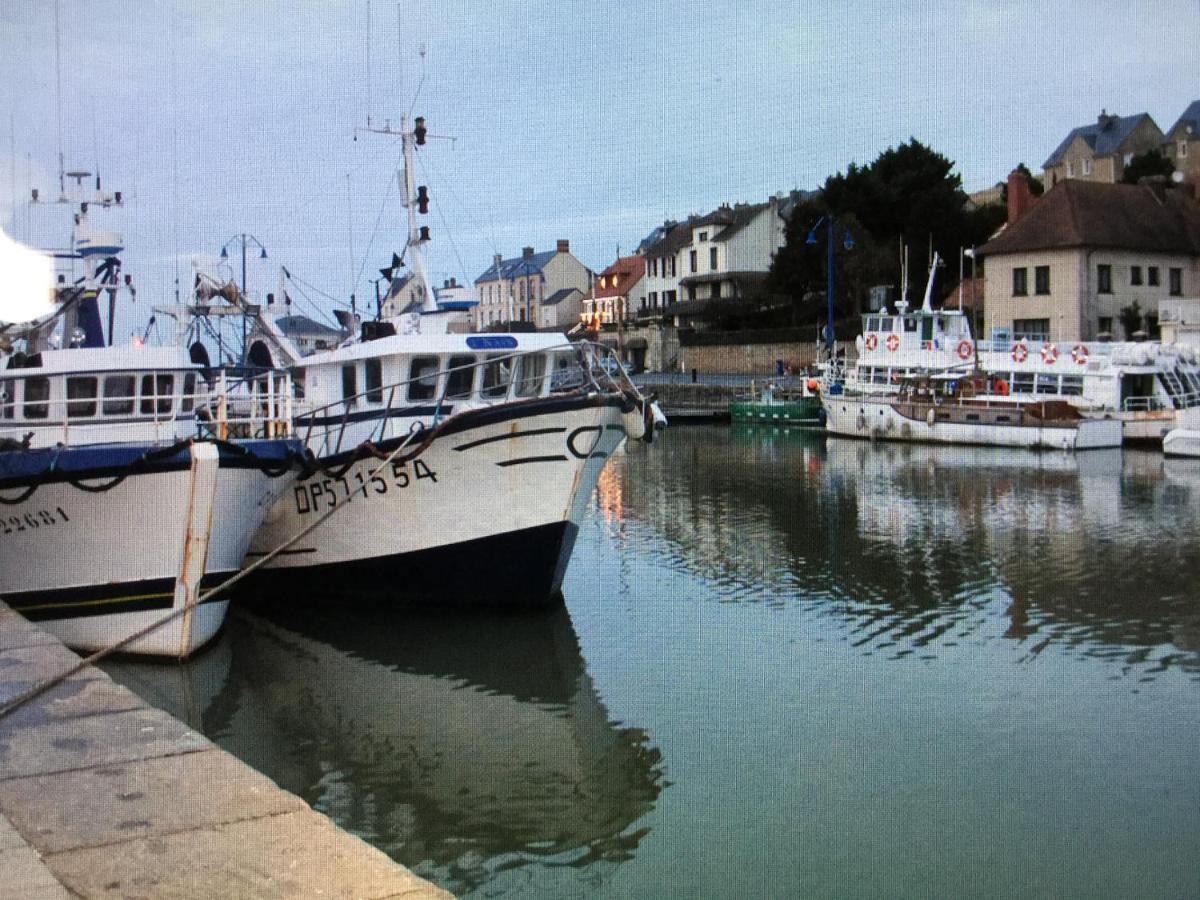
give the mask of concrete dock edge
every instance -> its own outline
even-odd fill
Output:
[[[449,893],[416,876],[378,850],[335,826],[329,819],[169,715],[152,707],[93,667],[79,673],[0,720],[0,900],[41,900],[83,898],[359,898],[363,900],[449,898]],[[0,603],[0,704],[78,662],[78,657],[54,638]]]

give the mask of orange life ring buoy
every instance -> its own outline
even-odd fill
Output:
[[[1027,344],[1022,341],[1015,344],[1012,349],[1011,354],[1012,357],[1015,362],[1020,363],[1024,362],[1027,358],[1029,352]]]
[[[1046,364],[1054,364],[1057,360],[1059,355],[1058,348],[1052,343],[1045,343],[1041,349],[1041,357]]]
[[[865,339],[864,345],[866,350],[871,351],[875,350],[878,345],[878,339],[877,335],[873,333],[869,333]]]
[[[957,354],[960,359],[965,360],[969,359],[972,355],[973,349],[971,342],[964,339],[959,344],[957,348]]]
[[[995,385],[995,391],[998,396],[1009,396],[1009,384],[1005,379],[1001,378],[996,380]]]
[[[1088,361],[1089,351],[1086,345],[1080,344],[1076,344],[1072,350],[1071,355],[1072,359],[1079,365],[1085,365]]]
[[[894,352],[898,350],[900,342],[899,336],[893,333],[888,336],[886,340],[886,345],[889,351]]]

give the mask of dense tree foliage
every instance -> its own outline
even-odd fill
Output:
[[[900,291],[901,245],[910,247],[910,294],[916,297],[923,291],[927,257],[935,249],[947,264],[939,281],[943,290],[957,283],[961,249],[984,243],[1005,219],[1004,206],[996,204],[975,208],[969,203],[952,161],[912,138],[908,143],[886,150],[869,166],[850,165],[846,172],[828,177],[820,194],[798,204],[786,226],[785,245],[774,259],[768,282],[769,290],[792,298],[795,323],[822,317],[825,305],[827,244],[829,215],[834,223],[835,317],[860,313],[872,285],[890,285]],[[843,248],[846,230],[853,235],[854,249]],[[817,243],[807,243],[811,234]]]
[[[1124,170],[1121,182],[1128,184],[1137,184],[1142,177],[1164,177],[1169,178],[1175,171],[1174,165],[1168,157],[1156,149],[1151,149],[1134,156]]]

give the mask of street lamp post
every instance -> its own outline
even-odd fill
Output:
[[[240,289],[244,303],[247,295],[246,288],[246,251],[248,246],[257,247],[260,251],[260,259],[267,259],[267,250],[256,237],[249,234],[243,233],[230,238],[221,248],[220,255],[221,259],[228,259],[228,248],[236,242],[240,243],[241,257],[241,282]],[[245,366],[247,355],[246,343],[247,339],[247,325],[246,318],[243,314],[242,321],[243,341],[242,345],[241,364]]]
[[[831,215],[824,215],[814,225],[807,238],[806,243],[815,246],[818,242],[817,233],[824,224],[826,228],[827,238],[827,300],[828,318],[826,328],[826,346],[832,364],[834,348],[834,247],[835,235],[839,224]],[[845,226],[841,226],[844,233],[843,248],[848,251],[855,246],[852,234]]]

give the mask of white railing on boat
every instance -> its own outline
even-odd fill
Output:
[[[368,442],[376,443],[411,431],[436,426],[453,412],[570,393],[638,395],[638,391],[612,347],[578,340],[532,350],[490,352],[468,364],[440,367],[391,383],[372,386],[322,406],[298,408],[296,414],[298,436],[318,458],[335,455]],[[410,386],[435,387],[427,396],[424,390],[414,397]],[[397,420],[404,421],[404,429],[397,429]]]

